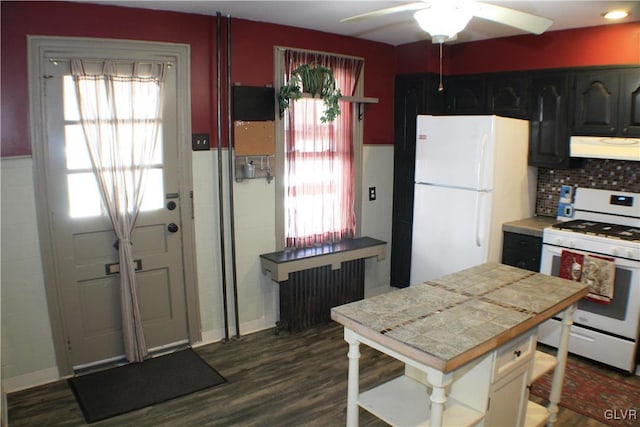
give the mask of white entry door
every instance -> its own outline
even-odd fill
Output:
[[[83,137],[68,60],[50,60],[45,64],[44,91],[46,182],[54,263],[60,309],[69,362],[75,369],[123,358],[124,353],[120,306],[120,283],[117,241],[98,190]],[[166,72],[161,137],[147,184],[143,205],[132,236],[137,286],[146,342],[150,351],[188,342],[189,334],[188,328],[183,261],[182,215],[190,215],[181,211],[179,167],[175,68],[169,67]],[[131,66],[125,60],[117,66]]]

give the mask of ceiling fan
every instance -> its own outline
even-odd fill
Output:
[[[513,27],[535,34],[541,34],[554,22],[543,17],[504,7],[478,1],[464,0],[424,0],[374,11],[342,19],[341,22],[355,22],[366,19],[407,11],[415,11],[414,17],[422,29],[428,33],[434,43],[443,43],[457,39],[457,33],[464,29],[473,16]]]

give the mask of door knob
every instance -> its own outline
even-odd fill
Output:
[[[173,201],[169,201],[166,206],[168,210],[172,211],[173,210],[176,208],[176,203]]]
[[[169,232],[174,233],[178,231],[179,227],[174,223],[169,223],[171,224],[168,224],[167,228]]]

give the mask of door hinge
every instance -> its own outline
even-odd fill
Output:
[[[70,338],[67,338],[67,349],[70,353],[71,349],[71,343]]]
[[[47,90],[48,88],[47,81],[53,78],[55,76],[51,75],[44,75],[42,76],[43,80],[43,85],[42,83],[43,91],[43,96],[46,97],[47,95]]]

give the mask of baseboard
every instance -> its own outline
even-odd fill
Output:
[[[53,367],[42,370],[5,379],[2,380],[2,388],[4,393],[10,393],[38,386],[46,384],[60,380],[61,378],[57,367]]]
[[[253,321],[242,323],[240,327],[240,331],[241,335],[244,335],[261,331],[266,330],[271,328],[275,328],[275,320],[269,318],[263,317]],[[224,337],[224,330],[220,328],[215,330],[204,331],[202,334],[202,340],[191,345],[194,349],[209,344],[221,342]],[[231,339],[235,331],[235,330],[232,324],[229,331]]]
[[[0,426],[3,427],[7,427],[8,425],[8,414],[7,395],[5,391],[4,386],[2,386],[1,389],[1,394],[0,409],[1,413],[0,418]]]

